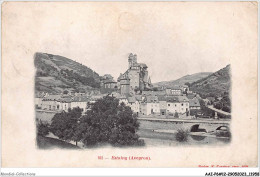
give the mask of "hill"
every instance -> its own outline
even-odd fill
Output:
[[[191,83],[197,81],[210,75],[211,74],[213,73],[210,72],[203,72],[194,74],[190,75],[187,75],[176,80],[168,81],[164,81],[152,84],[156,87],[162,87],[162,86],[171,88],[171,87],[183,85],[188,82],[189,83]]]
[[[50,93],[60,93],[66,90],[80,92],[78,91],[85,92],[89,90],[94,90],[99,88],[100,77],[96,72],[86,66],[65,57],[44,53],[36,53],[34,57],[34,63],[36,68],[35,83],[35,92],[42,91],[46,91]]]
[[[230,65],[228,65],[224,68],[223,68],[216,72],[206,77],[194,82],[190,84],[190,90],[192,90],[194,92],[198,93],[203,97],[211,96],[216,97],[221,97],[229,94],[231,82],[230,79]]]

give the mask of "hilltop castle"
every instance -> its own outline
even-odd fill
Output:
[[[101,79],[101,90],[104,94],[104,92],[115,91],[119,91],[119,93],[124,95],[128,94],[133,95],[138,92],[147,89],[151,88],[152,86],[150,77],[148,75],[147,65],[143,63],[138,63],[137,60],[137,56],[135,53],[134,55],[131,53],[128,58],[128,62],[129,64],[128,68],[124,74],[121,73],[116,82],[111,77],[107,77],[107,75],[103,76]]]
[[[138,63],[137,60],[137,56],[135,53],[134,55],[131,53],[128,58],[128,61],[129,65],[128,69],[124,74],[120,74],[120,75],[117,80],[119,84],[120,93],[122,94],[126,94],[129,93],[132,95],[137,91],[142,91],[146,88],[150,88],[152,86],[151,83],[150,77],[148,75],[147,65],[143,63]]]

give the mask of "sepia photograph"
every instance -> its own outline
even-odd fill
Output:
[[[2,166],[6,168],[18,167],[23,168],[156,168],[206,168],[221,167],[256,168],[258,164],[258,15],[258,1],[238,2],[172,2],[90,2],[53,2],[2,2],[2,111],[1,115],[2,133]],[[133,170],[129,174],[137,172]]]
[[[136,54],[130,53],[125,59],[125,64],[129,67],[115,78],[109,73],[101,75],[81,63],[61,56],[39,52],[35,54],[34,60],[36,69],[35,82],[35,102],[37,133],[37,143],[39,148],[83,148],[109,146],[125,146],[129,147],[142,146],[187,146],[208,144],[213,145],[224,145],[230,142],[231,138],[230,121],[231,123],[230,78],[230,64],[214,72],[201,72],[192,74],[188,74],[176,80],[166,81],[152,82],[148,66],[144,63],[139,62]],[[160,73],[161,68],[153,67],[156,71],[152,74],[157,78]]]

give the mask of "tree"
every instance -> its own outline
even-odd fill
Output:
[[[63,111],[63,112],[55,114],[53,118],[52,117],[51,127],[51,131],[56,137],[57,135],[59,139],[67,141],[75,141],[76,143],[81,140],[80,134],[79,134],[77,129],[78,129],[80,118],[82,113],[82,109],[78,108],[74,108],[68,112]]]
[[[68,94],[68,92],[69,91],[65,90],[64,89],[63,94]]]
[[[158,91],[158,88],[157,87],[153,87],[152,90],[154,91]]]
[[[191,84],[188,82],[186,82],[185,85],[187,85],[189,88]]]
[[[214,111],[213,111],[207,107],[203,99],[199,99],[199,101],[201,108],[201,113],[205,116],[214,116]]]
[[[115,146],[136,145],[143,145],[143,142],[139,140],[139,136],[136,134],[139,124],[136,117],[131,110],[131,108],[127,106],[123,103],[119,104],[119,100],[113,97],[107,96],[98,100],[92,105],[92,109],[88,111],[86,115],[82,117],[79,129],[82,136],[82,142],[87,146],[94,145],[102,143],[109,143]]]
[[[40,136],[45,136],[49,134],[49,124],[48,123],[44,123],[40,120],[38,124],[37,122],[37,135]]]

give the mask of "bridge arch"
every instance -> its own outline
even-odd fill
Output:
[[[227,126],[221,125],[223,126],[219,126],[216,130],[228,130],[229,132],[229,127]]]
[[[206,131],[208,130],[204,129],[199,128],[199,125],[201,124],[195,124],[191,126],[190,131],[191,132],[208,132]]]

